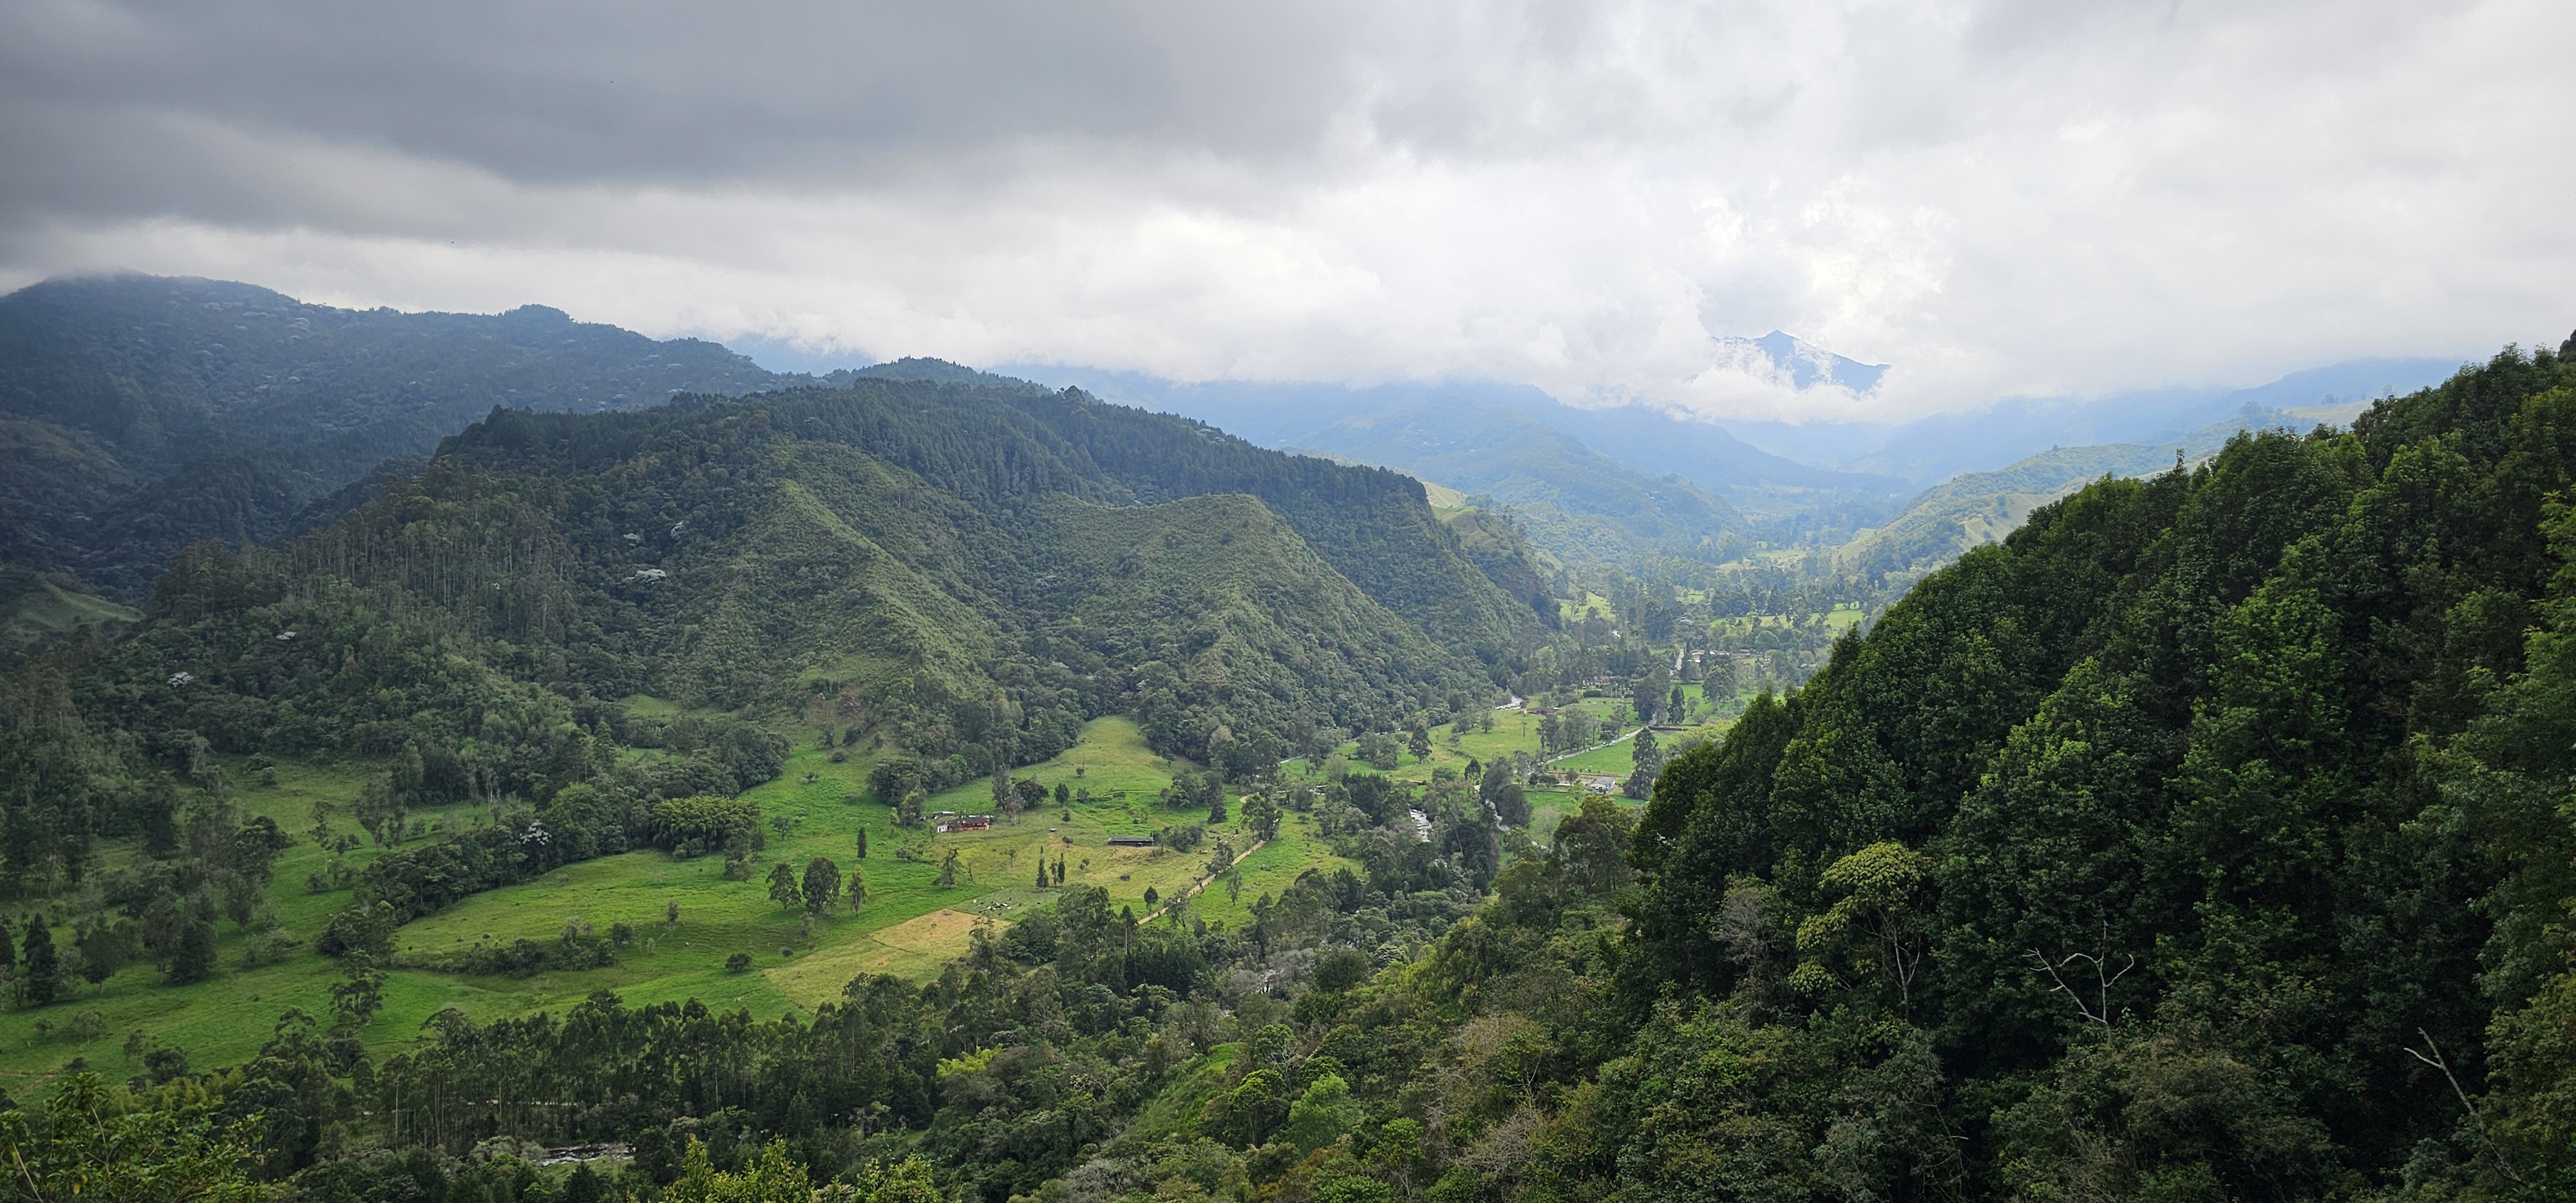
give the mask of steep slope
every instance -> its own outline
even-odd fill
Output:
[[[2240,434],[2197,469],[2094,483],[1924,581],[1793,698],[1761,701],[1720,743],[1678,756],[1658,779],[1630,857],[1647,875],[1614,976],[1633,1010],[1625,1055],[1600,1067],[1599,1089],[1528,1142],[1582,1141],[1583,1195],[1672,1196],[1754,1131],[1782,1133],[1746,1179],[1785,1193],[1821,1174],[1879,1197],[2534,1198],[2562,1196],[2576,1177],[2564,1091],[2576,986],[2567,969],[2570,732],[2576,533],[2554,499],[2576,479],[2576,367],[2512,350],[2431,390],[2378,403],[2347,432]],[[1755,1059],[1795,1070],[1731,1083],[1722,1106],[1658,1105],[1661,1082]],[[1841,1160],[1853,1098],[1874,1099],[1867,1155]]]
[[[0,561],[75,570],[118,596],[138,597],[169,554],[196,537],[268,541],[284,535],[302,506],[357,478],[386,456],[422,453],[496,404],[549,409],[618,409],[660,404],[679,391],[737,394],[787,382],[714,344],[688,340],[661,342],[531,305],[498,316],[341,310],[236,283],[126,275],[54,280],[0,297]]]
[[[1176,693],[1186,714],[1155,729],[1193,755],[1215,727],[1267,731],[1297,715],[1320,725],[1391,721],[1418,693],[1444,694],[1511,660],[1539,623],[1477,571],[1407,477],[1263,451],[1199,425],[1063,395],[859,378],[848,389],[767,394],[741,403],[693,399],[656,413],[580,417],[499,410],[447,443],[433,468],[519,481],[522,496],[564,495],[551,505],[602,597],[597,612],[629,629],[623,656],[589,653],[623,689],[656,690],[726,708],[843,705],[925,752],[983,743],[993,689],[1016,684],[1029,755],[1052,751],[1085,716],[1143,706],[1145,661],[1204,652],[1140,617],[1161,611],[1130,573],[1103,572],[1069,512],[1109,525],[1192,498],[1249,495],[1269,518],[1204,550],[1198,533],[1158,530],[1166,551],[1210,574],[1222,568],[1268,612],[1309,616],[1244,626],[1225,654],[1240,676],[1264,656],[1309,679],[1318,631],[1298,624],[1332,615],[1355,678],[1287,694],[1233,689],[1223,678]],[[1131,540],[1123,553],[1139,572],[1163,558]],[[1365,606],[1316,592],[1353,591]],[[1079,636],[1061,624],[1089,612]]]

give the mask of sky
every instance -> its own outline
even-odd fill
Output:
[[[2576,6],[2557,0],[2492,2],[1514,3],[570,3],[404,4],[0,0],[0,290],[67,273],[116,269],[240,279],[329,304],[491,312],[533,301],[653,334],[773,340],[821,357],[1082,365],[1193,380],[1386,381],[1459,377],[1532,383],[1574,405],[1639,401],[1708,415],[1792,421],[1898,419],[2018,397],[2089,397],[2164,386],[2249,384],[2347,357],[2488,354],[2506,342],[2556,344],[2575,323],[2576,197]],[[1775,329],[1889,371],[1872,392],[1794,388],[1737,342]]]

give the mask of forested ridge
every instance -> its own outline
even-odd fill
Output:
[[[121,599],[140,600],[167,557],[196,539],[271,542],[294,531],[313,505],[392,455],[421,455],[495,404],[585,411],[655,406],[681,391],[736,394],[795,383],[715,344],[687,339],[663,342],[533,305],[496,315],[355,311],[303,302],[260,287],[214,280],[111,275],[51,280],[0,297],[0,511],[0,562],[79,573]]]
[[[604,992],[566,1014],[480,1024],[449,1012],[418,1048],[379,1060],[310,1017],[286,1016],[261,1058],[214,1072],[151,1071],[121,1091],[85,1078],[0,1116],[0,1143],[66,1166],[128,1132],[123,1158],[309,1199],[807,1198],[825,1181],[845,1197],[1112,1200],[2562,1199],[2576,1193],[2576,798],[2576,363],[2512,349],[2436,388],[2380,402],[2346,431],[2244,433],[2192,469],[2094,483],[1923,580],[1796,692],[1758,699],[1724,736],[1664,763],[1641,812],[1593,796],[1545,836],[1496,821],[1514,774],[1433,780],[1418,797],[1365,774],[1295,792],[1243,773],[1259,805],[1311,808],[1362,871],[1304,873],[1234,927],[1120,912],[1087,887],[991,932],[925,985],[863,975],[812,1015],[759,1020],[700,1001],[632,1004]],[[613,768],[565,785],[574,747],[644,721],[603,699],[675,685],[735,708],[839,706],[925,756],[1044,745],[1052,715],[1127,708],[1175,749],[1358,716],[1365,726],[1509,675],[1536,619],[1485,579],[1397,477],[1261,455],[1210,430],[1054,395],[878,384],[608,417],[492,414],[410,483],[279,552],[192,552],[167,575],[139,634],[57,655],[20,679],[12,748],[49,750],[57,784],[121,754],[101,716],[190,735],[140,746],[181,763],[210,730],[437,743],[420,775],[474,774],[491,747],[568,830],[608,829]],[[163,832],[210,876],[256,874],[264,838]],[[541,1170],[525,1142],[624,1141],[632,1159]],[[483,723],[470,746],[364,725],[441,709]],[[757,769],[754,735],[687,730],[709,772]],[[93,788],[92,805],[139,830],[161,813],[141,785]],[[289,620],[334,632],[329,650],[275,638]],[[216,665],[202,695],[167,683],[183,662]]]

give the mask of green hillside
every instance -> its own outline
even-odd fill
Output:
[[[0,565],[0,671],[14,667],[29,653],[58,638],[85,627],[112,622],[132,622],[141,616],[134,610],[80,590],[78,582],[16,566]]]
[[[737,394],[790,383],[715,344],[691,340],[660,341],[531,305],[497,316],[345,310],[302,302],[265,289],[221,281],[116,275],[48,280],[0,298],[0,561],[77,572],[119,598],[139,599],[167,556],[196,538],[270,542],[294,530],[303,511],[390,456],[421,454],[495,405],[588,411],[656,406],[678,392]]]
[[[1840,547],[1835,557],[1838,570],[1860,576],[1918,573],[1947,562],[1974,547],[2000,541],[2039,508],[2103,477],[2133,477],[2171,468],[2178,458],[2195,463],[2217,453],[2236,432],[2274,426],[2301,430],[2316,425],[2349,423],[2362,406],[2347,405],[2294,411],[2255,409],[2194,431],[2170,444],[2103,444],[2051,449],[1992,471],[1965,473],[1923,492],[1894,517]]]

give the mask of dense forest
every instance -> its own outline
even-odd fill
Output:
[[[260,1057],[220,1068],[163,1058],[120,1087],[76,1068],[0,1115],[16,1198],[70,1198],[69,1181],[321,1200],[871,1199],[1140,1200],[2563,1199],[2576,1192],[2576,975],[2569,964],[2576,867],[2576,362],[2512,349],[2436,388],[2380,402],[2346,431],[2241,433],[2202,465],[2088,486],[1919,582],[1794,691],[1760,697],[1724,735],[1664,762],[1640,811],[1594,795],[1539,839],[1505,815],[1522,787],[1508,766],[1404,788],[1367,775],[1286,791],[1253,761],[1213,802],[1312,811],[1354,869],[1302,873],[1237,926],[1122,911],[1086,888],[991,931],[927,983],[863,974],[813,1014],[762,1020],[703,1001],[632,1003],[605,991],[565,1013],[481,1024],[451,1012],[410,1052],[370,1058],[341,1017],[282,1016]],[[1555,633],[1488,579],[1399,476],[1263,454],[1209,429],[1061,395],[875,384],[618,416],[491,415],[409,483],[279,551],[191,551],[166,575],[138,632],[54,653],[11,686],[8,797],[13,881],[81,871],[66,843],[133,839],[167,882],[137,913],[256,877],[283,834],[172,805],[211,748],[375,739],[410,788],[507,789],[568,831],[655,839],[611,793],[716,794],[764,765],[756,727],[665,727],[605,700],[649,684],[757,712],[837,707],[915,756],[1008,761],[1048,742],[1052,714],[1125,709],[1167,747],[1202,754],[1298,723],[1381,730],[1523,680],[1536,649],[1605,669],[1639,651]],[[653,738],[691,744],[705,781],[644,784],[599,750]],[[76,962],[38,913],[12,941],[18,983]],[[629,1155],[548,1167],[542,1150],[590,1141]],[[357,957],[379,934],[361,913],[342,932]],[[184,906],[159,953],[190,955]],[[883,664],[813,651],[894,648]]]

